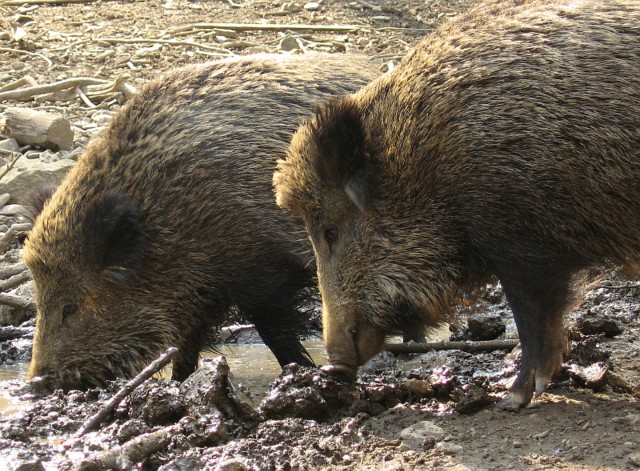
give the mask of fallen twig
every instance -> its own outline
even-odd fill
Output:
[[[93,42],[103,42],[111,44],[116,44],[120,43],[127,44],[162,44],[176,46],[186,46],[195,47],[220,53],[226,55],[233,55],[232,52],[220,47],[202,44],[190,41],[183,41],[159,39],[137,38],[94,38]]]
[[[23,263],[17,263],[17,264],[1,268],[0,269],[0,279],[5,279],[13,276],[23,272],[26,270],[26,265]]]
[[[26,55],[35,56],[40,58],[47,62],[49,66],[53,66],[53,62],[47,57],[41,54],[22,50],[9,48],[0,48],[0,52],[16,53]]]
[[[36,308],[35,303],[29,299],[20,296],[4,293],[0,293],[0,304],[2,304],[18,308],[33,310]]]
[[[447,341],[419,343],[409,342],[411,343],[389,344],[385,346],[385,350],[395,354],[420,353],[426,353],[431,351],[444,350],[460,350],[468,352],[483,352],[506,349],[514,349],[518,344],[519,340],[494,340],[490,341]]]
[[[175,433],[180,432],[181,428],[179,424],[174,424],[152,432],[140,435],[122,445],[110,449],[81,462],[78,469],[84,471],[99,469],[112,469],[116,470],[135,469],[135,464],[144,461],[148,456],[165,448],[170,442],[172,437]]]
[[[27,232],[31,229],[32,225],[29,221],[29,223],[19,223],[13,224],[3,236],[0,240],[0,253],[4,252],[11,243],[18,235],[23,234]]]
[[[0,293],[14,288],[32,279],[32,274],[27,270],[15,275],[4,281],[0,282]]]
[[[356,25],[322,25],[300,24],[252,24],[230,23],[193,23],[195,24],[185,25],[177,27],[169,28],[169,32],[173,33],[195,29],[227,29],[237,31],[313,31],[346,32],[353,32],[362,29],[362,26]]]
[[[32,87],[38,85],[34,78],[26,74],[26,76],[0,87],[0,92],[3,92],[20,88],[26,86]]]
[[[48,84],[23,88],[17,90],[13,90],[0,93],[0,101],[15,99],[27,99],[34,96],[58,91],[91,85],[103,85],[111,83],[107,80],[84,77],[79,77],[77,78],[72,78]]]
[[[85,3],[93,3],[98,0],[0,0],[0,5],[7,6],[37,5],[42,4],[53,5]]]
[[[33,327],[24,327],[7,326],[3,327],[0,327],[0,341],[4,341],[18,339],[26,337],[33,335],[34,329]]]
[[[137,387],[156,373],[166,366],[177,353],[179,349],[171,347],[157,359],[150,364],[131,380],[106,403],[100,411],[88,419],[76,433],[75,436],[79,437],[97,428],[100,424],[120,403],[125,398]]]

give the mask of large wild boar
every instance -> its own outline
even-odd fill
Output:
[[[271,181],[277,158],[284,155],[291,136],[303,118],[311,116],[314,102],[356,90],[378,75],[378,69],[364,57],[318,54],[299,56],[267,55],[226,60],[178,69],[146,85],[114,118],[109,127],[93,141],[39,215],[25,245],[24,257],[36,283],[37,323],[29,377],[40,376],[45,389],[86,387],[103,384],[106,380],[134,375],[169,345],[180,349],[173,366],[173,379],[184,380],[196,367],[200,351],[215,341],[215,331],[235,310],[250,320],[282,366],[293,361],[309,366],[313,363],[298,339],[308,320],[301,312],[316,288],[314,258],[303,226],[275,205]]]
[[[447,320],[451,304],[495,275],[502,283],[517,324],[523,355],[520,371],[502,407],[517,408],[529,403],[534,393],[541,394],[559,368],[566,343],[562,323],[574,274],[588,267],[621,264],[637,274],[640,251],[640,3],[628,0],[599,0],[515,1],[490,1],[452,20],[417,46],[390,75],[381,77],[356,93],[327,102],[294,136],[286,160],[280,162],[274,178],[278,204],[301,215],[314,245],[323,305],[324,339],[330,362],[329,372],[353,378],[359,366],[381,350],[386,334],[411,325],[431,326]]]

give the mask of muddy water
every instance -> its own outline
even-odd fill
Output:
[[[281,368],[270,350],[264,344],[235,345],[228,344],[220,347],[219,353],[213,353],[205,354],[204,357],[214,357],[221,354],[227,358],[231,371],[238,382],[248,387],[254,400],[258,402],[263,398],[268,389],[269,384],[280,374]],[[18,379],[23,381],[28,368],[28,364],[21,364],[8,366],[0,365],[0,415],[7,415],[15,412],[24,406],[9,395],[5,381]],[[302,342],[317,365],[328,364],[321,339]],[[447,339],[449,334],[447,326],[429,335],[429,340],[434,341]],[[162,371],[162,377],[170,377],[170,371]],[[402,338],[391,338],[390,342],[400,342]]]

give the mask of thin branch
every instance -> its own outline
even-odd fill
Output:
[[[15,275],[4,281],[0,282],[0,292],[4,292],[14,288],[32,279],[31,273],[27,270]]]
[[[358,31],[364,27],[357,25],[321,25],[299,24],[252,24],[230,23],[195,23],[193,24],[170,28],[168,31],[172,33],[191,30],[189,29],[227,29],[235,31],[300,31],[353,32]]]
[[[0,253],[4,252],[11,243],[18,235],[23,234],[27,232],[31,229],[32,225],[29,221],[29,223],[19,223],[13,224],[5,234],[0,239]]]
[[[135,464],[144,461],[148,456],[161,450],[168,446],[173,435],[181,430],[180,424],[174,424],[152,432],[146,433],[138,436],[120,446],[115,447],[82,461],[79,465],[79,471],[101,469],[110,469],[117,470],[136,469]]]
[[[47,62],[49,67],[50,67],[54,64],[53,63],[50,59],[45,56],[41,54],[17,49],[7,48],[0,48],[0,52],[18,53],[19,54],[28,55],[38,57],[42,59]]]
[[[16,308],[20,308],[24,309],[33,310],[36,308],[35,303],[29,299],[20,296],[4,293],[0,293],[0,304],[7,305]]]
[[[76,437],[80,437],[85,434],[97,428],[100,424],[132,391],[159,371],[170,362],[173,357],[178,353],[178,348],[171,347],[157,359],[150,364],[134,378],[125,384],[126,385],[108,401],[99,412],[90,417],[75,434]]]
[[[34,329],[33,327],[24,327],[6,326],[4,327],[0,327],[0,341],[5,342],[3,341],[18,339],[28,337],[33,335]]]
[[[111,44],[162,44],[176,46],[187,46],[200,48],[206,50],[217,52],[222,54],[233,55],[232,52],[220,47],[202,44],[190,41],[182,41],[158,39],[136,38],[94,38],[93,42],[103,42]]]
[[[4,170],[0,175],[0,180],[11,170],[19,159],[23,154],[19,152],[16,152],[14,157],[12,161],[7,164],[5,169]],[[3,238],[0,242],[0,247],[2,243],[2,242]]]
[[[495,340],[491,341],[444,341],[438,342],[390,344],[386,345],[385,350],[395,354],[420,353],[426,353],[431,351],[446,350],[461,350],[467,352],[484,352],[507,349],[514,349],[518,344],[519,340]]]
[[[37,5],[43,4],[50,5],[76,4],[79,3],[93,3],[99,0],[3,0],[5,1],[0,1],[0,5],[7,6]]]
[[[109,81],[101,79],[82,77],[72,78],[48,84],[14,90],[0,93],[0,101],[14,99],[26,99],[38,95],[69,89],[91,85],[102,85],[110,83]]]
[[[26,270],[26,265],[23,263],[17,263],[17,264],[1,268],[0,269],[0,279],[5,279],[13,276],[23,272]]]
[[[0,92],[3,92],[20,88],[26,86],[36,86],[37,84],[34,78],[26,74],[26,76],[0,87]]]

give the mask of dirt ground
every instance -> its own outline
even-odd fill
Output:
[[[266,392],[246,391],[234,382],[219,359],[208,362],[198,377],[182,385],[165,381],[148,381],[121,403],[98,430],[75,439],[72,434],[124,384],[116,383],[107,390],[61,393],[38,399],[26,392],[22,380],[4,381],[2,387],[28,404],[20,412],[0,418],[0,469],[218,469],[222,470],[265,469],[474,469],[492,470],[515,469],[640,469],[640,286],[608,272],[592,286],[567,323],[571,326],[571,352],[560,376],[545,394],[517,413],[501,411],[495,404],[504,394],[517,369],[517,350],[470,354],[458,351],[436,352],[398,358],[386,353],[366,367],[356,385],[336,383],[314,370],[287,369]],[[10,6],[0,2],[0,86],[30,75],[40,85],[77,77],[123,80],[135,87],[173,67],[234,54],[315,50],[334,52],[361,51],[384,68],[445,20],[475,2],[467,0],[329,1],[314,2],[213,0],[188,2],[168,1],[103,1],[74,4]],[[71,122],[76,136],[72,152],[79,152],[108,121],[124,97],[117,91],[85,103],[74,94],[70,100],[0,101],[0,114],[9,106],[28,106],[64,114]],[[499,288],[489,287],[480,301],[461,310],[461,318],[479,314],[483,322],[506,323],[506,338],[515,336],[510,314]],[[304,31],[232,30],[209,23],[355,26],[326,32],[311,28]],[[0,343],[0,360],[6,365],[28,360],[30,339],[25,337]],[[0,261],[1,266],[19,261],[19,242]],[[32,330],[32,319],[21,326]]]

